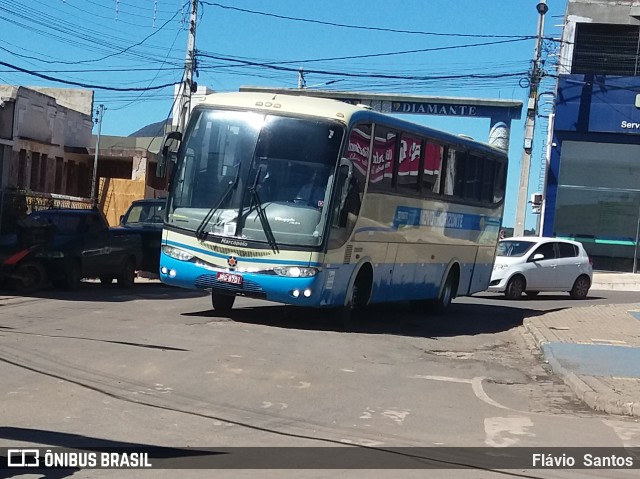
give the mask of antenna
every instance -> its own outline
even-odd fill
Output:
[[[154,0],[153,20],[153,28],[157,27],[156,26],[157,10],[158,3],[157,0]]]

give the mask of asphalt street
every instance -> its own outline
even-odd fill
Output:
[[[588,300],[575,302],[566,295],[541,294],[538,298],[511,302],[491,293],[457,299],[451,312],[441,317],[413,312],[406,304],[372,308],[350,330],[344,330],[330,311],[311,311],[245,299],[239,300],[231,318],[218,316],[211,310],[208,296],[145,281],[129,292],[88,282],[77,293],[46,292],[36,297],[0,300],[0,368],[2,404],[0,411],[0,446],[39,444],[50,446],[130,445],[178,448],[246,446],[363,446],[376,448],[402,446],[640,447],[640,425],[634,419],[597,413],[583,405],[541,359],[521,325],[524,317],[581,305],[635,302],[637,293],[594,291]],[[532,472],[524,477],[604,477],[597,471],[557,471]],[[468,469],[438,471],[444,477],[493,477],[496,473]],[[85,470],[73,471],[73,477],[122,477],[122,470]],[[278,471],[235,471],[215,477],[276,477]],[[128,471],[126,477],[176,477],[172,470]],[[342,470],[340,477],[389,477],[381,471],[369,474]],[[335,471],[309,470],[303,477],[335,477]],[[211,470],[182,472],[179,477],[211,477]],[[632,477],[631,471],[617,471],[608,477]],[[421,471],[403,471],[402,477],[417,477]]]

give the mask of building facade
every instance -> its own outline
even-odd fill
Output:
[[[640,48],[640,1],[582,0],[568,0],[560,57],[555,116],[545,191],[542,235],[575,239],[582,242],[593,261],[595,269],[618,271],[634,271],[640,267],[640,252],[638,248],[640,224]]]
[[[77,197],[89,197],[92,168],[87,148],[91,145],[93,124],[91,114],[94,93],[83,90],[66,90],[0,85],[0,186],[4,189],[24,190],[36,193],[49,193]],[[77,110],[65,105],[73,105]]]

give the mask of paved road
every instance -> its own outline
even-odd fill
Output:
[[[251,446],[325,446],[350,444],[380,447],[397,446],[640,446],[640,424],[626,418],[597,414],[578,402],[564,384],[549,372],[522,331],[523,316],[573,306],[566,296],[542,295],[534,300],[506,301],[495,294],[457,300],[451,313],[444,317],[423,316],[401,306],[374,308],[348,333],[334,321],[330,312],[315,312],[250,300],[239,300],[232,320],[212,313],[208,297],[151,283],[138,284],[131,293],[90,283],[74,294],[49,293],[37,298],[0,301],[0,397],[0,446],[37,442],[48,445],[127,444],[182,447]],[[634,293],[596,292],[580,305],[635,301]],[[557,471],[532,477],[602,477],[595,471]],[[119,477],[120,471],[80,471],[73,477]],[[170,471],[136,472],[126,477],[174,477]],[[475,471],[440,471],[448,477],[483,477]],[[208,477],[205,471],[191,471],[182,477]],[[332,471],[318,471],[309,477],[333,477]],[[227,477],[244,477],[236,470]]]

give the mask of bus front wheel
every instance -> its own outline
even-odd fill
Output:
[[[344,327],[351,327],[357,316],[359,311],[367,305],[371,289],[372,277],[372,272],[371,268],[365,266],[358,274],[354,283],[351,289],[349,297],[346,303],[341,309],[339,317]]]
[[[226,295],[212,292],[211,299],[213,308],[216,312],[223,313],[227,313],[231,311],[233,307],[236,297],[232,295]]]

